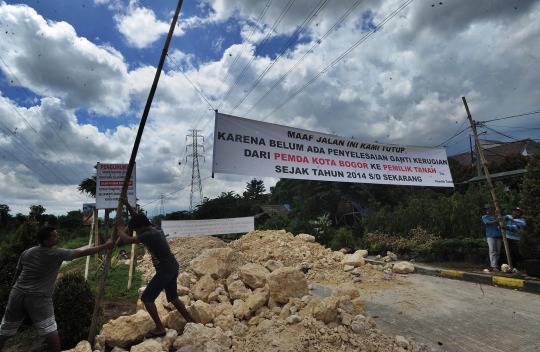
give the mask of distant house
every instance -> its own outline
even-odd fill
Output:
[[[289,204],[284,204],[280,205],[260,205],[260,212],[254,216],[256,225],[260,225],[263,224],[270,218],[277,215],[284,215],[290,212],[290,208]]]
[[[366,214],[368,202],[358,193],[352,193],[350,194],[345,194],[341,195],[340,201],[335,212],[335,222],[336,226],[341,226],[345,225],[352,226],[356,222],[362,222],[362,216]]]
[[[540,151],[537,143],[530,139],[526,139],[521,141],[511,142],[506,142],[485,140],[481,140],[480,142],[486,162],[499,162],[505,155],[519,154],[526,156],[534,154]],[[447,157],[456,161],[462,165],[476,165],[476,153],[474,148],[472,153],[467,152],[451,156]]]

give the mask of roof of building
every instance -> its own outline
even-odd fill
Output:
[[[490,174],[490,179],[492,180],[506,178],[518,176],[520,176],[528,172],[527,171],[526,169],[517,169],[519,170],[507,171],[499,173]],[[465,182],[471,183],[480,182],[484,182],[486,181],[486,177],[487,176],[483,175],[482,176],[478,176],[474,177],[467,181]]]
[[[537,143],[530,139],[526,139],[521,141],[511,142],[501,142],[495,143],[495,141],[486,141],[490,143],[481,143],[484,156],[487,162],[499,162],[504,156],[513,154],[530,155],[537,153],[540,149]],[[463,165],[471,165],[476,158],[474,151],[472,155],[473,160],[471,160],[471,152],[467,152],[448,157]]]

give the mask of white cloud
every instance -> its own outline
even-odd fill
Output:
[[[171,47],[170,56],[216,109],[244,117],[348,137],[371,142],[434,146],[451,137],[467,116],[460,100],[465,95],[475,119],[484,120],[538,109],[538,87],[540,72],[536,68],[540,55],[540,5],[531,1],[519,11],[505,5],[482,3],[478,12],[465,0],[434,6],[416,1],[339,61],[332,63],[356,44],[373,24],[379,23],[401,4],[395,0],[362,2],[326,39],[319,41],[353,4],[352,0],[336,2],[321,11],[304,33],[301,42],[291,46],[277,62],[273,61],[284,43],[315,6],[306,0],[297,0],[275,30],[279,38],[262,51],[267,54],[253,57],[267,31],[276,21],[287,2],[275,0],[263,18],[259,29],[242,51],[243,42],[220,48],[222,56],[215,60],[188,50],[185,46]],[[148,65],[118,44],[97,45],[78,35],[70,23],[47,21],[29,7],[0,5],[0,18],[16,30],[16,36],[0,35],[2,57],[33,99],[12,93],[18,88],[16,81],[1,93],[10,99],[0,98],[0,123],[6,115],[10,126],[33,147],[36,153],[69,179],[66,185],[4,133],[0,133],[0,146],[51,178],[49,183],[3,151],[1,170],[36,189],[28,189],[0,173],[0,194],[10,197],[21,212],[26,213],[29,205],[42,202],[53,212],[62,213],[87,199],[74,191],[77,179],[58,157],[84,178],[95,162],[127,162],[156,68]],[[166,211],[189,206],[189,189],[182,190],[191,180],[191,158],[186,163],[186,137],[194,127],[203,131],[206,162],[200,161],[201,178],[210,176],[213,124],[211,108],[174,64],[167,60],[166,70],[162,72],[137,157],[138,195],[143,205],[167,193]],[[203,13],[182,21],[180,25],[189,39],[190,29],[210,24],[223,27],[220,36],[232,35],[247,38],[265,3],[235,0],[201,2]],[[147,9],[133,2],[126,12],[116,17],[127,40],[143,54],[157,55],[157,50],[145,50],[168,30],[168,24],[157,19],[150,4]],[[229,175],[203,180],[204,195],[211,198],[232,190],[241,194],[250,178]],[[57,157],[20,117],[9,103],[52,145]],[[506,124],[534,126],[535,115],[518,120],[508,119]],[[72,152],[58,138],[41,112],[48,118]],[[11,73],[3,66],[4,81],[10,82]],[[227,43],[220,38],[209,39],[219,47]],[[136,23],[145,32],[126,30]],[[276,181],[264,178],[267,190]],[[265,78],[253,86],[263,72]],[[57,201],[43,197],[43,192]]]
[[[133,46],[140,49],[150,45],[169,31],[170,24],[166,22],[158,20],[152,10],[144,7],[140,7],[137,0],[131,0],[126,14],[118,14],[114,16],[117,28],[123,35],[126,39],[129,45]]]

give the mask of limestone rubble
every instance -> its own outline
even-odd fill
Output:
[[[425,349],[409,338],[387,336],[377,329],[375,321],[363,312],[368,291],[393,286],[397,279],[391,269],[364,264],[365,250],[348,255],[328,249],[315,242],[313,236],[304,234],[296,235],[282,231],[253,231],[228,245],[218,239],[199,236],[170,241],[171,247],[180,264],[182,273],[178,276],[179,294],[196,323],[186,323],[179,313],[165,300],[163,293],[155,300],[163,322],[168,330],[167,336],[143,341],[143,334],[154,326],[149,315],[143,310],[132,316],[119,318],[104,325],[99,342],[95,347],[103,348],[103,336],[108,348],[124,348],[133,351],[314,351],[419,351]],[[309,281],[333,288],[332,295],[323,299],[311,296]],[[143,271],[143,277],[149,279],[154,273],[149,258],[144,257],[137,268]]]

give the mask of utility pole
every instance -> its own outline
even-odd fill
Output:
[[[188,157],[192,157],[192,175],[191,184],[190,205],[189,209],[190,213],[193,213],[195,207],[202,203],[203,197],[199,166],[198,158],[201,156],[204,160],[204,156],[200,155],[198,151],[202,147],[204,152],[204,147],[198,144],[198,138],[203,138],[203,143],[205,138],[199,135],[200,130],[190,130],[191,134],[186,136],[186,139],[191,136],[192,144],[186,145],[186,151],[188,147],[192,147],[192,154],[186,156],[186,162]]]
[[[465,97],[462,97],[463,102],[467,112],[469,121],[475,138],[477,152],[481,159],[485,174],[487,183],[489,185],[492,196],[493,201],[496,207],[496,212],[498,216],[501,220],[499,224],[501,227],[502,236],[504,245],[509,267],[513,270],[512,263],[505,231],[503,225],[501,213],[500,204],[497,198],[490,176],[485,158],[481,149],[480,144],[477,133],[476,126],[476,122],[472,120],[472,117],[467,104]],[[478,165],[479,160],[477,160]]]

